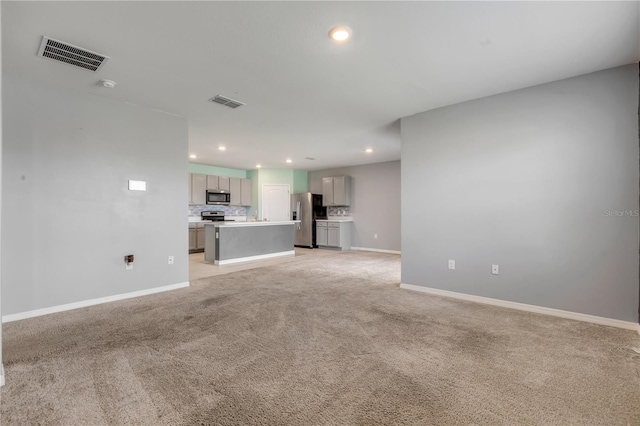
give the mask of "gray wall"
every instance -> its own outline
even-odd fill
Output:
[[[14,76],[5,75],[3,96],[4,150],[2,169],[2,311],[5,315],[180,283],[188,281],[187,187],[187,123],[185,119],[89,94],[29,85]],[[147,192],[127,191],[128,179],[147,180]],[[135,254],[134,270],[125,271],[123,255]],[[169,255],[175,256],[175,264],[170,266],[166,260]]]
[[[417,285],[630,321],[638,320],[638,218],[634,216],[638,207],[638,71],[634,64],[433,110],[402,119],[402,283]],[[500,276],[491,276],[491,264],[500,264]],[[456,259],[456,271],[447,270],[447,259]]]
[[[388,162],[309,172],[309,192],[322,194],[322,177],[343,176],[343,175],[352,176],[352,203],[350,207],[351,216],[355,219],[352,226],[352,246],[358,247],[400,251],[400,190],[401,184],[400,161]],[[377,232],[378,239],[373,238]]]

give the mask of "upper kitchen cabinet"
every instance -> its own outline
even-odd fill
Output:
[[[241,206],[241,178],[230,178],[230,205],[235,206]]]
[[[251,191],[251,187],[252,187],[250,179],[241,179],[241,206],[250,206],[251,204],[251,200],[252,196]]]
[[[251,179],[232,178],[224,176],[208,175],[202,174],[190,173],[189,178],[189,205],[206,205],[206,190],[217,191],[222,191],[230,193],[230,205],[235,206],[251,206]]]
[[[207,190],[230,191],[230,178],[228,177],[212,175],[206,175],[207,183]]]
[[[251,206],[251,179],[230,178],[230,205],[237,206]]]
[[[226,191],[229,192],[230,190],[230,179],[229,177],[219,176],[218,179],[218,190],[222,191]]]
[[[219,177],[215,175],[207,175],[206,178],[206,189],[209,190],[217,190],[218,188],[218,181]]]
[[[349,206],[351,199],[351,176],[342,176],[340,177],[329,177],[323,178],[323,206]]]
[[[206,204],[207,177],[206,175],[200,174],[190,174],[190,190],[189,194],[190,196],[189,203],[196,205],[202,205]]]

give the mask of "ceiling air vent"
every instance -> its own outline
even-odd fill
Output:
[[[38,55],[47,58],[79,67],[95,72],[99,70],[109,58],[109,57],[57,40],[43,36]]]
[[[220,95],[216,95],[215,97],[210,99],[211,102],[217,103],[234,109],[246,104],[239,101],[228,98]]]

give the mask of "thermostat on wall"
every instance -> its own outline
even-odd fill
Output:
[[[142,181],[130,180],[128,182],[128,189],[134,191],[146,191],[146,181]]]

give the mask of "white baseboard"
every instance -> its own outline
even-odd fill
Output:
[[[637,330],[639,335],[640,335],[640,322],[637,326]]]
[[[76,309],[110,302],[132,298],[188,287],[190,282],[185,282],[143,290],[127,293],[105,297],[93,299],[61,305],[13,314],[2,316],[2,322],[5,323],[44,315]]]
[[[4,368],[2,364],[0,364],[0,387],[4,386],[5,384],[5,379]]]
[[[384,253],[397,254],[401,254],[401,251],[392,250],[380,249],[373,248],[359,247],[351,247],[351,250],[363,251],[367,251]]]
[[[218,261],[218,260],[214,261],[214,264],[222,266],[232,264],[244,262],[254,261],[286,256],[295,256],[295,249],[290,251],[280,252],[261,255],[251,256],[240,258],[231,259]]]
[[[410,290],[441,296],[449,297],[469,301],[525,311],[554,316],[586,322],[615,327],[624,329],[640,331],[639,324],[632,322],[567,311],[556,309],[490,298],[425,287],[409,284],[401,283],[399,288]]]

